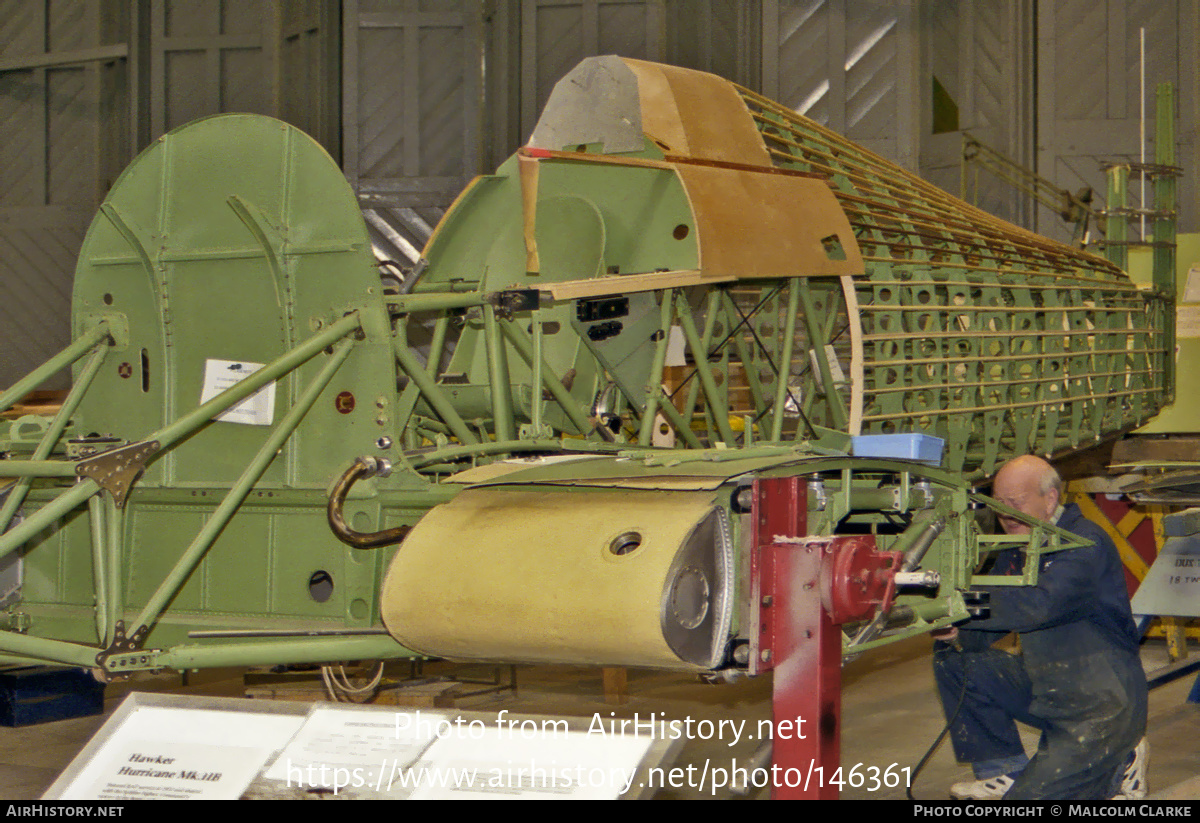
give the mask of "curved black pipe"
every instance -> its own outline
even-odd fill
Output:
[[[350,489],[359,479],[380,474],[380,465],[375,459],[359,457],[339,479],[332,489],[327,506],[327,519],[333,533],[343,542],[353,547],[364,549],[382,547],[400,542],[407,534],[411,527],[403,526],[376,532],[366,533],[357,532],[350,528],[343,517],[342,509]]]

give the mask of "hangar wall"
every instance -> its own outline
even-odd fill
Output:
[[[73,262],[92,214],[121,168],[157,136],[191,119],[228,110],[275,115],[310,132],[338,159],[357,191],[379,253],[407,264],[466,179],[493,168],[526,138],[555,80],[587,55],[614,53],[713,71],[781,101],[953,192],[958,191],[963,129],[1066,188],[1104,187],[1099,159],[1138,156],[1138,28],[1146,27],[1146,86],[1169,80],[1179,88],[1177,155],[1185,169],[1196,168],[1196,24],[1200,0],[806,0],[56,0],[0,0],[0,345],[0,385],[7,384],[65,344]],[[1070,236],[1059,218],[1008,187],[985,181],[978,202],[993,213],[1063,240]],[[1195,174],[1182,180],[1180,231],[1197,230]]]

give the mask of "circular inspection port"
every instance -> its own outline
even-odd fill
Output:
[[[315,601],[319,603],[325,603],[331,598],[334,586],[332,577],[326,570],[316,570],[310,577],[308,585],[310,597]]]
[[[622,534],[613,539],[609,545],[609,551],[615,555],[623,556],[631,553],[641,545],[642,537],[639,533],[631,531]]]

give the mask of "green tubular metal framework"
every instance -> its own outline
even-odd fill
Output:
[[[1008,510],[971,487],[1015,453],[1062,454],[1146,421],[1170,395],[1171,293],[1138,290],[1115,265],[999,222],[783,107],[706,74],[600,57],[575,70],[573,89],[613,83],[628,109],[615,113],[553,97],[528,149],[466,188],[429,241],[422,270],[397,291],[383,288],[353,193],[324,151],[297,130],[270,119],[235,114],[196,122],[160,139],[119,178],[81,251],[74,296],[75,343],[0,397],[7,407],[63,366],[75,363],[75,387],[54,419],[27,417],[9,423],[0,475],[12,479],[1,507],[0,560],[20,557],[20,587],[0,617],[0,659],[92,665],[110,676],[150,668],[318,662],[450,652],[404,646],[405,627],[386,624],[385,577],[410,542],[369,550],[343,544],[325,523],[329,491],[336,487],[342,536],[402,535],[430,552],[437,583],[479,584],[480,566],[431,512],[452,502],[496,524],[496,551],[518,550],[531,512],[548,500],[573,500],[579,519],[562,537],[561,556],[593,563],[618,597],[641,560],[613,560],[604,551],[636,534],[634,558],[662,551],[689,560],[662,564],[664,596],[676,597],[701,557],[721,582],[684,627],[708,626],[700,617],[727,608],[729,624],[703,653],[555,649],[552,631],[533,630],[522,659],[711,669],[755,622],[749,603],[722,601],[715,591],[738,592],[748,571],[738,491],[759,477],[806,476],[810,534],[873,534],[880,548],[902,551],[924,541],[922,567],[940,572],[940,584],[898,597],[887,636],[847,635],[856,652],[966,617],[966,593],[981,582],[1033,584],[1033,576],[995,582],[973,574],[983,554],[1006,545],[1051,552],[1077,545],[1072,536],[1040,523],[1030,538],[989,537],[982,513]],[[853,435],[931,433],[947,443],[942,469],[847,454]],[[484,595],[520,614],[550,607],[525,579],[505,580],[503,557]],[[686,502],[701,525],[664,546],[649,526]],[[496,645],[483,634],[454,641],[474,659],[497,659]],[[417,598],[428,581],[390,579],[386,590]],[[635,522],[595,500],[625,500],[649,519]],[[465,599],[427,604],[451,624]],[[492,499],[518,501],[510,514],[493,510]],[[704,129],[709,122],[729,123],[728,135]]]
[[[777,165],[827,174],[857,234],[867,272],[854,283],[864,348],[860,429],[863,434],[916,429],[946,438],[949,468],[990,472],[1008,455],[1032,452],[1051,455],[1087,445],[1140,424],[1161,407],[1171,391],[1173,293],[1140,291],[1120,270],[1106,261],[1020,230],[958,200],[813,123],[747,90],[741,90]]]

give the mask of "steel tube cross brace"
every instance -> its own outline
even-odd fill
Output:
[[[107,321],[102,321],[83,333],[68,346],[22,379],[0,394],[0,411],[6,410],[28,393],[35,389],[56,372],[70,365],[88,353],[95,345],[109,336],[110,332]]]
[[[62,433],[66,428],[79,403],[103,361],[108,350],[107,345],[95,349],[91,358],[79,376],[59,411],[47,429],[31,456],[32,461],[41,462],[48,458]],[[24,501],[33,481],[33,477],[22,477],[16,481],[0,508],[0,533],[6,531],[13,517]]]
[[[266,440],[253,459],[201,529],[193,542],[180,558],[145,605],[134,624],[133,636],[155,622],[181,588],[274,459],[282,446],[299,425],[351,351],[353,340],[342,340],[334,347],[334,353]]]

